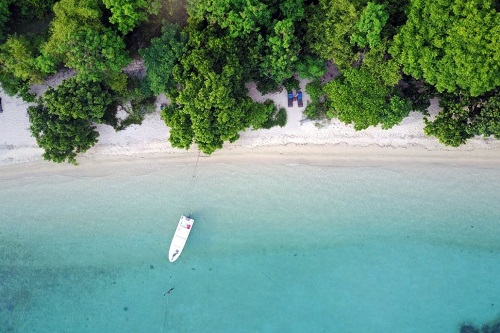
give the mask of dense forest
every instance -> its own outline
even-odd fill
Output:
[[[140,123],[143,115],[154,110],[155,96],[164,93],[172,102],[162,110],[162,117],[169,128],[171,146],[188,149],[194,143],[207,155],[223,147],[224,142],[237,140],[241,131],[247,128],[260,129],[284,124],[287,112],[270,102],[256,103],[250,98],[245,84],[254,81],[262,94],[298,88],[299,79],[308,79],[306,90],[312,99],[304,113],[310,119],[336,118],[358,130],[379,125],[386,130],[399,123],[412,111],[424,112],[425,134],[434,136],[446,145],[458,146],[477,135],[500,138],[500,24],[499,3],[493,0],[393,0],[377,1],[353,0],[189,0],[182,14],[172,12],[185,3],[172,0],[2,0],[0,4],[0,84],[5,92],[36,104],[28,109],[32,134],[45,152],[43,158],[58,162],[76,162],[77,154],[91,148],[99,140],[95,124],[106,123],[120,130],[133,123]],[[38,97],[30,93],[30,87],[65,68],[74,70],[75,75]],[[134,59],[144,59],[146,76],[122,70]],[[431,118],[426,112],[431,99],[438,96],[443,111]],[[129,115],[124,121],[116,118],[117,106],[124,106]],[[339,74],[335,78],[325,77],[327,66],[335,66]]]

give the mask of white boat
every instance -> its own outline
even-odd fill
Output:
[[[174,262],[180,255],[186,243],[188,237],[192,228],[194,220],[186,216],[182,215],[180,219],[176,230],[171,243],[169,251],[169,255],[168,257],[170,262]]]

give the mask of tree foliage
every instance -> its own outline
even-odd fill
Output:
[[[308,55],[304,55],[299,61],[296,66],[297,74],[298,72],[299,77],[306,79],[317,79],[322,77],[326,72],[326,61],[322,59]]]
[[[219,0],[195,1],[189,9],[191,24],[209,25],[218,28],[220,33],[234,40],[241,53],[239,57],[246,60],[242,62],[248,76],[258,81],[263,81],[259,86],[272,86],[273,81],[279,83],[283,80],[292,76],[299,58],[299,54],[302,48],[302,44],[298,38],[305,12],[303,0],[283,0],[279,1],[261,0],[239,0],[235,1]]]
[[[3,71],[10,74],[15,77],[30,84],[38,83],[49,73],[43,73],[37,66],[36,54],[37,50],[31,41],[23,35],[11,35],[4,44],[0,46],[0,65]]]
[[[498,89],[482,97],[474,97],[466,95],[456,95],[448,93],[441,94],[440,102],[441,110],[434,120],[424,119],[425,125],[424,132],[428,135],[434,136],[440,140],[443,144],[455,147],[465,143],[468,139],[476,135],[482,135],[486,137],[493,136],[498,139],[500,138],[500,95]]]
[[[68,67],[77,70],[79,79],[96,81],[109,80],[115,86],[124,86],[119,74],[125,65],[130,61],[123,38],[112,29],[105,26],[102,21],[103,17],[101,0],[61,0],[54,5],[55,16],[52,22],[49,40],[43,45],[42,53],[47,59],[52,59],[57,63],[61,62]]]
[[[37,24],[36,29],[24,27],[24,26],[47,16],[51,11],[54,0],[4,0],[0,2],[0,44],[0,63],[0,82],[4,91],[10,95],[15,95],[17,94],[27,101],[32,101],[34,97],[29,93],[30,85],[39,83],[48,75],[56,72],[56,68],[55,64],[50,57],[46,57],[40,54],[40,44],[46,39],[44,28]],[[21,31],[31,31],[33,32],[20,33]]]
[[[51,87],[44,93],[43,101],[50,114],[53,114],[64,120],[70,119],[84,119],[96,122],[100,122],[106,110],[112,103],[112,99],[111,95],[102,84],[98,82],[82,81],[76,76],[65,80],[55,89]]]
[[[110,23],[116,25],[118,30],[123,34],[126,34],[130,32],[140,23],[146,20],[149,14],[157,14],[161,6],[160,0],[102,0],[105,6],[113,13],[109,19]]]
[[[9,2],[7,1],[0,1],[0,43],[4,41],[6,39],[7,35],[8,28],[7,24],[9,21],[10,17]]]
[[[176,147],[187,148],[193,143],[197,144],[199,149],[205,153],[209,154],[222,147],[225,141],[233,142],[239,138],[239,132],[248,127],[261,128],[271,115],[273,110],[268,106],[255,103],[247,96],[248,91],[245,86],[246,72],[238,45],[238,41],[229,36],[219,36],[218,27],[212,26],[206,27],[202,30],[198,30],[198,26],[195,24],[188,27],[189,38],[185,53],[174,67],[173,71],[173,79],[177,86],[172,85],[167,94],[172,100],[173,105],[165,109],[162,115],[167,125],[171,128],[170,135],[170,142]]]
[[[185,51],[185,47],[187,40],[186,34],[181,31],[180,27],[176,25],[167,24],[162,27],[162,36],[153,39],[149,48],[138,51],[144,59],[147,70],[147,77],[149,81],[151,89],[155,94],[160,94],[169,91],[173,88],[175,83],[173,79],[173,69]]]
[[[89,30],[90,29],[99,31],[103,27],[101,22],[102,12],[99,0],[61,0],[55,4],[53,8],[55,16],[51,23],[50,34],[50,39],[43,45],[42,53],[55,59],[59,62],[66,62],[66,55],[65,51],[68,49],[67,44],[72,44],[72,38],[81,31]]]
[[[28,109],[31,124],[30,131],[40,147],[45,150],[43,157],[47,160],[58,162],[67,162],[76,164],[77,153],[85,152],[97,142],[98,134],[93,123],[101,121],[107,109],[112,103],[111,95],[102,84],[95,82],[83,82],[75,77],[63,81],[56,89],[51,87],[46,92],[38,105]]]
[[[56,0],[10,0],[10,7],[12,8],[12,12],[16,21],[18,20],[24,22],[30,21],[38,19],[42,19],[52,12],[53,6]],[[2,2],[9,2],[9,0],[5,0]]]
[[[378,125],[389,128],[400,122],[413,109],[425,110],[436,89],[441,93],[443,110],[432,120],[426,119],[425,132],[450,145],[458,145],[475,135],[500,137],[500,125],[498,87],[500,83],[500,55],[499,51],[500,15],[494,0],[388,0],[384,1],[352,0],[197,0],[188,2],[189,21],[186,28],[166,24],[148,48],[139,51],[148,70],[143,81],[131,80],[122,69],[130,62],[125,36],[159,10],[162,0],[0,0],[0,75],[0,82],[5,92],[32,98],[28,93],[31,84],[38,83],[62,65],[76,70],[77,76],[46,92],[41,105],[31,108],[32,132],[46,152],[44,156],[49,160],[75,162],[78,152],[85,151],[98,140],[93,124],[112,119],[111,105],[130,105],[128,119],[112,123],[118,129],[141,121],[144,114],[152,109],[154,94],[165,93],[173,103],[162,110],[162,117],[170,128],[170,141],[174,147],[188,148],[194,143],[208,155],[228,142],[234,142],[245,128],[259,129],[286,124],[286,112],[269,102],[255,103],[248,97],[247,82],[255,82],[261,94],[299,86],[294,75],[313,80],[306,88],[312,99],[305,112],[309,118],[335,117],[359,130]],[[54,15],[48,36],[22,34],[24,23],[48,18],[52,7]],[[321,79],[325,73],[326,61],[333,61],[341,73],[337,78],[323,86]],[[141,34],[151,26],[145,25],[127,37],[127,42]]]
[[[319,79],[317,79],[310,82],[306,85],[306,91],[309,95],[311,99],[307,104],[306,108],[304,112],[307,118],[316,120],[323,119],[327,117],[326,113],[327,111],[326,95],[324,89],[324,87]]]
[[[272,21],[271,18],[274,8],[268,6],[268,4],[258,0],[237,0],[233,1],[223,0],[207,0],[205,1],[195,1],[188,8],[191,21],[200,22],[205,20],[209,25],[218,24],[224,30],[228,30],[229,37],[234,38],[240,38],[247,36],[254,35],[262,30],[262,28],[270,26]]]
[[[356,30],[356,23],[359,18],[359,13],[354,3],[348,0],[319,0],[319,4],[311,6],[307,29],[306,38],[307,43],[312,52],[318,55],[325,60],[333,60],[341,70],[350,68],[355,58],[355,53],[350,43],[350,37]]]
[[[459,103],[441,98],[440,105],[443,108],[432,122],[428,118],[424,118],[425,125],[424,130],[425,134],[436,137],[443,144],[455,147],[465,143],[472,135],[467,131],[468,111]]]
[[[70,33],[68,40],[60,47],[64,55],[66,66],[73,68],[79,73],[78,77],[84,80],[89,80],[98,81],[107,73],[118,73],[127,65],[130,60],[125,49],[125,44],[122,38],[117,35],[113,30],[105,28],[97,30],[92,28],[88,28]]]
[[[283,80],[292,77],[302,46],[297,37],[304,14],[304,6],[302,0],[269,1],[247,0],[228,1],[224,0],[195,1],[189,8],[190,16],[189,24],[186,30],[189,40],[179,61],[175,61],[177,55],[171,56],[163,69],[166,77],[158,78],[158,91],[164,88],[174,104],[161,113],[171,130],[170,142],[177,147],[188,148],[192,143],[196,143],[201,151],[209,154],[222,147],[225,141],[233,142],[239,138],[239,132],[249,127],[256,129],[284,123],[285,119],[284,111],[280,111],[268,103],[255,103],[247,96],[248,92],[245,83],[256,79],[258,88],[267,92],[275,90]],[[170,72],[172,74],[175,85],[169,83]]]
[[[169,96],[182,107],[181,113],[189,117],[193,135],[191,140],[198,144],[199,149],[208,154],[218,149],[222,148],[223,142],[227,140],[233,142],[239,137],[238,132],[243,129],[243,117],[250,101],[242,92],[242,67],[238,63],[238,59],[235,55],[229,38],[215,41],[214,37],[208,30],[201,32],[191,32],[202,34],[196,38],[190,39],[190,49],[181,60],[181,64],[176,71],[174,78],[181,86],[180,90],[173,89],[169,92]],[[171,119],[172,113],[164,113],[167,125],[171,127],[179,124],[174,120],[186,118],[174,115]],[[171,135],[171,143],[182,142],[184,149],[188,141],[184,135],[181,139],[172,138],[178,132],[176,128]]]
[[[413,0],[409,8],[408,20],[394,39],[394,44],[390,50],[391,54],[396,57],[403,66],[403,71],[417,79],[423,78],[429,83],[435,85],[438,91],[457,92],[463,89],[473,96],[478,96],[500,85],[500,43],[498,37],[500,33],[500,15],[494,7],[494,2],[490,0],[444,0],[440,1],[428,0]]]
[[[386,5],[382,4],[377,4],[373,2],[369,2],[365,8],[364,8],[356,25],[356,31],[350,38],[351,44],[356,44],[361,47],[365,47],[368,45],[372,48],[378,45],[381,41],[381,33],[389,17],[389,16],[386,10]]]
[[[324,88],[328,98],[331,109],[326,113],[330,117],[335,117],[347,124],[353,124],[356,130],[362,130],[382,123],[382,128],[387,129],[399,123],[403,118],[407,116],[411,108],[411,104],[395,94],[391,96],[392,90],[388,87],[380,82],[370,71],[363,67],[359,69],[354,68],[343,71],[342,76],[326,84]]]
[[[76,165],[76,158],[78,153],[85,152],[95,144],[99,135],[95,128],[88,119],[74,118],[62,118],[46,109],[43,105],[33,106],[28,108],[28,113],[30,120],[30,130],[38,145],[45,150],[42,156],[47,160],[60,163],[66,161]]]
[[[497,139],[500,139],[500,96],[497,91],[497,93],[486,100],[482,102],[477,106],[477,110],[473,112],[473,116],[467,128],[468,133],[475,135],[482,135],[486,137],[493,136]]]
[[[387,57],[387,42],[384,41],[374,47],[369,49],[364,55],[362,63],[362,67],[366,69],[383,84],[389,87],[393,87],[398,84],[402,77],[399,65],[396,60]]]
[[[18,94],[27,101],[31,101],[31,96],[28,92],[30,85],[39,83],[50,74],[55,73],[55,64],[43,56],[39,54],[38,47],[41,39],[33,36],[18,35],[14,34],[9,36],[5,43],[0,46],[0,82],[4,91],[10,95],[14,95]]]
[[[285,78],[292,76],[295,68],[295,65],[298,60],[298,55],[301,49],[300,45],[297,41],[295,34],[295,29],[293,19],[285,19],[276,23],[273,28],[274,32],[269,37],[266,44],[267,51],[265,54],[261,63],[261,73],[265,76],[272,77],[279,81]]]

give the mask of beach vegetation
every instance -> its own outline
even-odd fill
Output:
[[[6,40],[8,36],[16,33],[19,34],[26,32],[26,26],[37,25],[37,29],[30,32],[35,33],[45,29],[40,29],[39,21],[45,21],[51,14],[55,0],[2,0],[0,3],[0,43],[2,43]]]
[[[399,63],[388,54],[395,20],[388,26],[392,29],[386,29],[395,7],[372,2],[354,1],[338,1],[320,0],[318,4],[311,6],[311,14],[306,35],[307,46],[324,61],[333,61],[341,72],[334,80],[325,84],[322,95],[318,94],[317,82],[308,88],[313,92],[312,102],[306,109],[305,116],[315,119],[324,115],[330,118],[337,118],[347,124],[352,124],[357,131],[381,124],[383,129],[387,129],[401,122],[409,113],[413,106],[413,100],[405,96],[398,85],[402,77]]]
[[[486,99],[478,102],[471,112],[472,116],[467,128],[468,132],[473,135],[481,135],[485,137],[493,136],[497,139],[500,139],[500,95],[497,93]]]
[[[367,6],[363,10],[356,24],[356,30],[350,37],[350,42],[362,48],[368,46],[372,48],[376,47],[381,41],[381,32],[388,20],[389,14],[387,13],[385,4],[377,4],[373,2],[368,2]]]
[[[296,71],[299,77],[305,79],[309,79],[313,80],[318,79],[324,76],[327,70],[326,65],[326,60],[306,54],[300,58],[296,66]]]
[[[264,78],[259,78],[259,79],[256,84],[256,87],[259,92],[263,95],[281,92],[283,89],[282,83],[270,77],[262,77]]]
[[[45,160],[59,163],[64,162],[77,164],[76,158],[78,154],[86,151],[96,144],[99,135],[91,121],[87,119],[66,117],[61,117],[56,114],[49,112],[49,110],[41,104],[27,108],[30,121],[30,131],[39,146],[45,150],[42,156]]]
[[[254,112],[261,112],[266,109],[254,107],[254,103],[247,95],[247,90],[244,84],[244,66],[240,63],[234,43],[230,38],[214,38],[215,30],[210,29],[196,30],[191,32],[188,44],[188,50],[174,70],[174,80],[180,85],[166,92],[176,106],[169,108],[162,114],[168,127],[172,127],[190,125],[193,130],[186,132],[192,135],[190,142],[197,144],[199,149],[205,153],[209,154],[222,147],[225,141],[233,142],[239,138],[239,132],[250,126],[258,126],[254,119],[260,119]],[[180,127],[170,133],[171,144],[179,142],[186,148],[187,138],[184,132],[181,139],[173,138],[181,133]],[[174,114],[180,112],[181,116]]]
[[[300,83],[298,79],[294,77],[289,77],[291,78],[286,79],[283,81],[283,85],[287,91],[300,90]]]
[[[43,41],[43,37],[32,35],[20,35],[14,34],[9,36],[5,42],[0,47],[0,83],[5,92],[10,95],[14,95],[18,94],[27,101],[33,101],[33,97],[29,92],[30,86],[34,84],[41,83],[47,76],[56,72],[55,64],[50,59],[45,57],[39,53],[37,46]]]
[[[175,83],[173,74],[174,66],[178,64],[185,51],[187,41],[187,37],[179,25],[164,23],[161,36],[151,40],[151,44],[148,48],[139,50],[139,54],[143,57],[147,71],[147,79],[150,85],[150,89],[157,95],[168,92],[175,88]]]
[[[76,70],[80,79],[98,81],[105,79],[115,80],[121,71],[130,61],[124,40],[116,31],[105,26],[102,5],[99,0],[86,0],[82,1],[70,0],[61,0],[54,5],[54,12],[55,16],[51,24],[49,40],[42,46],[42,52],[45,56]]]
[[[149,0],[6,0],[0,2],[0,84],[7,94],[20,96],[28,102],[36,99],[29,89],[64,67],[73,69],[77,74],[56,88],[49,88],[29,118],[36,122],[47,121],[52,127],[44,132],[39,122],[33,128],[43,147],[53,149],[49,144],[63,128],[82,126],[82,132],[70,130],[57,140],[82,140],[89,144],[97,140],[92,133],[94,124],[105,122],[119,131],[131,124],[140,124],[145,115],[155,110],[155,96],[165,94],[172,102],[160,112],[169,129],[171,146],[187,149],[194,143],[207,155],[223,147],[225,142],[235,142],[243,130],[286,125],[286,111],[269,101],[257,103],[248,96],[248,83],[253,82],[262,94],[300,89],[300,79],[310,80],[305,90],[311,96],[304,113],[307,118],[321,120],[336,118],[360,131],[374,125],[387,129],[399,123],[413,110],[425,114],[425,133],[434,136],[446,145],[457,146],[476,136],[500,138],[499,94],[500,76],[499,36],[500,18],[497,4],[492,0],[403,0],[372,1],[364,0],[199,0],[195,1]],[[89,148],[85,145],[71,147],[66,142],[59,151],[51,150],[48,159],[74,161],[76,154]],[[441,113],[430,117],[427,111],[432,97],[440,98]],[[134,66],[125,69],[133,57],[144,60],[145,73]],[[119,105],[129,115],[124,119],[116,119],[116,109]],[[339,72],[325,78],[327,64]]]
[[[77,155],[88,150],[97,142],[98,134],[93,124],[103,122],[104,115],[113,102],[112,96],[107,87],[102,83],[90,81],[83,81],[75,76],[65,80],[56,88],[49,87],[42,98],[38,99],[38,105],[29,108],[28,113],[31,125],[30,130],[38,145],[45,150],[43,155],[44,159],[56,162],[67,162],[75,164]]]
[[[147,15],[158,14],[161,4],[160,0],[102,0],[106,8],[110,10],[112,14],[109,18],[109,22],[116,26],[118,31],[125,35],[132,31],[138,24],[144,21],[149,17]]]
[[[363,67],[358,69],[354,68],[344,71],[340,77],[326,84],[324,90],[328,98],[330,108],[326,114],[331,118],[335,117],[347,124],[352,124],[356,130],[361,130],[381,124],[383,129],[387,129],[399,123],[402,119],[408,115],[411,109],[411,103],[398,95],[396,90],[392,90],[383,83],[366,68]]]
[[[326,102],[326,94],[324,90],[324,87],[320,79],[317,79],[310,82],[306,85],[306,91],[309,95],[311,99],[307,104],[304,114],[308,119],[319,120],[327,118],[327,114],[328,106]]]
[[[169,139],[171,146],[183,149],[189,149],[193,142],[194,132],[192,124],[190,115],[183,112],[184,111],[182,107],[178,105],[174,104],[170,104],[163,108],[160,115],[170,129],[170,134]]]
[[[360,17],[359,5],[353,1],[347,0],[319,0],[317,4],[309,6],[308,13],[307,28],[305,38],[308,48],[322,59],[327,60],[331,60],[337,65],[340,70],[349,69],[356,58],[356,52],[350,42],[350,38],[356,31],[356,23]]]
[[[172,129],[170,133],[170,143],[187,149],[194,142],[202,152],[209,154],[221,148],[226,141],[233,142],[239,138],[239,132],[249,127],[260,128],[273,124],[276,107],[267,103],[255,103],[248,96],[247,82],[256,81],[258,89],[264,93],[279,89],[284,80],[289,79],[288,83],[293,83],[293,76],[302,46],[297,36],[304,16],[304,6],[301,0],[288,0],[277,3],[253,1],[202,1],[194,2],[189,8],[190,18],[184,31],[188,38],[182,55],[171,71],[175,85],[166,85],[166,94],[175,105],[165,109],[162,115],[167,125]],[[187,126],[192,128],[186,134],[181,131]],[[283,119],[283,112],[276,113]]]
[[[436,90],[433,85],[428,84],[424,81],[420,80],[416,80],[406,75],[403,75],[402,83],[399,88],[403,95],[411,102],[412,106],[412,111],[420,112],[425,115],[429,115],[428,109],[431,104],[430,100],[438,95]]]
[[[459,96],[449,93],[444,93],[440,95],[440,106],[443,109],[436,115],[435,119],[431,120],[424,118],[425,123],[424,132],[428,135],[432,135],[439,139],[443,144],[455,147],[465,143],[468,139],[476,135],[481,135],[485,137],[494,137],[500,140],[500,96],[497,89],[488,96],[474,97],[466,94]]]
[[[29,92],[31,85],[40,83],[48,75],[56,72],[56,67],[50,58],[44,57],[40,51],[40,45],[46,40],[48,27],[51,17],[54,0],[43,0],[39,1],[29,0],[5,0],[0,2],[0,83],[5,92],[10,95],[18,95],[26,101],[30,102],[34,100],[34,95]]]
[[[43,97],[43,103],[50,114],[56,115],[62,119],[86,119],[95,122],[100,122],[103,117],[106,110],[113,102],[111,94],[101,82],[83,81],[76,76],[63,81],[57,88],[49,87]]]
[[[7,35],[8,27],[7,23],[9,22],[10,18],[9,2],[7,1],[0,1],[0,43],[4,41],[6,39]]]
[[[28,36],[15,34],[9,36],[4,44],[0,45],[0,62],[2,70],[6,75],[9,74],[20,81],[29,85],[37,83],[41,83],[43,78],[50,74],[55,73],[55,69],[51,66],[41,65],[45,60],[41,60],[36,48],[37,42],[35,36],[29,35]]]
[[[286,109],[282,107],[278,108],[272,100],[267,100],[263,103],[254,103],[253,107],[257,109],[252,114],[254,119],[250,119],[250,126],[254,129],[269,129],[273,127],[278,126],[282,127],[286,125],[287,120],[287,116]]]
[[[57,0],[5,0],[1,2],[5,2],[8,3],[12,13],[12,19],[17,23],[24,23],[35,20],[39,20],[44,18],[52,13],[53,6]]]
[[[441,1],[427,0],[415,0],[410,3],[407,21],[394,37],[394,43],[390,48],[390,52],[402,66],[403,72],[417,79],[423,79],[430,84],[434,85],[439,92],[448,92],[453,93],[466,92],[472,96],[479,96],[499,86],[500,82],[500,41],[498,37],[500,33],[500,16],[493,0],[445,0]]]
[[[75,35],[82,31],[91,30],[99,31],[103,27],[101,22],[102,16],[102,10],[98,0],[61,0],[53,6],[54,14],[54,18],[51,23],[50,32],[50,36],[48,40],[42,47],[42,53],[55,59],[59,62],[65,62],[66,58],[66,52],[68,48],[67,44],[71,44]]]
[[[68,36],[68,41],[60,46],[60,51],[64,53],[64,62],[66,66],[74,69],[77,71],[79,79],[97,81],[105,77],[115,75],[121,72],[122,69],[131,61],[125,49],[125,44],[122,38],[116,34],[112,29],[104,28],[97,30],[90,28],[72,32]]]
[[[122,130],[133,124],[141,124],[147,114],[153,113],[156,109],[156,95],[151,90],[148,81],[137,77],[129,77],[127,81],[127,87],[125,93],[118,97],[117,105],[119,105],[127,114],[127,118],[119,120],[117,118],[115,122],[110,123],[117,131]],[[106,113],[104,116],[105,122],[108,122]]]

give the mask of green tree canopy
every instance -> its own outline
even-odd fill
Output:
[[[463,89],[473,96],[478,96],[500,85],[500,44],[498,36],[500,35],[500,14],[496,11],[493,0],[444,0],[440,1],[430,0],[412,0],[409,9],[408,20],[395,37],[390,52],[403,66],[403,71],[417,79],[423,78],[429,83],[435,85],[438,91],[458,92]]]
[[[76,119],[83,119],[96,122],[100,122],[106,111],[113,101],[111,95],[102,84],[98,82],[82,81],[75,76],[65,80],[55,89],[51,87],[46,91],[43,97],[43,101],[49,113],[58,116],[61,120]]]
[[[217,28],[218,34],[226,36],[234,40],[235,46],[239,51],[239,58],[245,59],[242,63],[245,69],[245,75],[249,80],[270,81],[269,86],[273,86],[292,75],[298,60],[302,45],[298,37],[302,22],[305,14],[303,0],[282,0],[278,1],[264,0],[238,0],[234,1],[222,0],[207,0],[193,2],[189,9],[191,26],[198,25],[201,30],[207,25]]]
[[[192,31],[190,35],[201,34],[189,40],[189,50],[181,60],[181,64],[175,71],[174,80],[180,84],[181,90],[173,89],[168,94],[180,107],[181,116],[164,113],[167,125],[172,128],[178,124],[177,120],[184,120],[188,116],[190,121],[184,121],[191,126],[191,131],[186,131],[193,134],[190,142],[182,132],[176,128],[171,133],[171,143],[183,142],[183,148],[187,148],[186,144],[194,141],[204,153],[210,154],[217,149],[222,148],[223,142],[227,140],[233,142],[239,137],[238,132],[244,128],[244,117],[248,104],[248,97],[245,97],[242,79],[242,69],[229,38],[218,39],[208,30],[202,31]],[[172,138],[173,134],[181,134],[182,138]]]
[[[309,55],[304,55],[299,61],[296,66],[297,73],[301,78],[306,79],[317,79],[322,77],[326,72],[326,61],[317,57]]]
[[[341,70],[350,68],[356,57],[356,55],[350,43],[350,36],[356,32],[356,24],[360,15],[354,3],[348,0],[319,0],[319,4],[310,6],[310,12],[306,36],[307,44],[311,51],[318,55],[325,60],[333,60]]]
[[[398,84],[402,77],[400,70],[400,66],[396,60],[387,57],[387,48],[388,42],[382,40],[382,42],[368,50],[364,55],[362,63],[362,67],[366,68],[373,76],[377,78],[380,82],[389,87],[393,87]]]
[[[365,8],[364,8],[356,25],[356,31],[350,38],[351,44],[356,44],[361,47],[365,47],[368,45],[372,48],[378,45],[381,41],[381,33],[389,17],[389,15],[386,10],[386,5],[382,4],[377,4],[373,2],[369,2]]]
[[[0,1],[0,43],[1,43],[5,40],[7,36],[7,32],[8,28],[7,24],[9,21],[10,17],[9,2],[7,1]]]
[[[10,6],[15,20],[25,22],[44,18],[52,12],[54,3],[57,1],[55,0],[5,0],[1,2],[10,2]]]
[[[51,23],[50,33],[51,32],[49,40],[43,47],[43,53],[56,59],[61,62],[65,61],[66,44],[71,43],[74,35],[83,30],[93,29],[98,31],[103,27],[101,22],[102,16],[102,12],[99,0],[61,0],[54,4],[53,8],[55,16]]]
[[[93,123],[101,122],[106,111],[111,105],[113,101],[110,94],[100,82],[83,82],[76,77],[72,77],[63,81],[56,89],[50,87],[46,92],[38,105],[28,109],[31,124],[30,129],[39,146],[45,150],[43,157],[47,160],[58,162],[67,162],[75,164],[78,153],[85,152],[97,142],[98,134]]]
[[[296,37],[294,23],[291,19],[287,19],[277,22],[274,26],[274,33],[270,35],[267,41],[266,49],[267,51],[261,63],[261,73],[265,76],[272,77],[279,81],[292,76],[297,62],[299,58],[298,56],[301,48]]]
[[[18,94],[27,101],[31,101],[32,97],[28,92],[30,85],[42,82],[44,78],[51,74],[55,73],[55,64],[50,60],[39,54],[38,46],[42,40],[32,35],[18,35],[14,34],[9,36],[5,43],[0,46],[0,82],[4,90],[10,95],[14,95]]]
[[[22,35],[11,35],[4,44],[0,46],[0,65],[3,71],[10,74],[15,77],[30,84],[39,83],[49,73],[42,73],[37,67],[36,55],[37,51],[33,43],[24,36]]]
[[[219,37],[217,27],[210,26],[198,31],[198,25],[190,25],[188,29],[189,37],[186,51],[178,64],[174,66],[173,79],[178,85],[171,87],[167,94],[172,100],[172,105],[164,110],[162,115],[167,125],[171,128],[169,140],[174,147],[188,148],[192,143],[196,143],[202,152],[209,154],[222,147],[225,141],[233,142],[239,138],[239,132],[250,126],[257,128],[261,127],[272,111],[269,107],[256,105],[247,95],[248,91],[245,85],[245,68],[240,57],[240,51],[236,46],[237,41],[229,36]],[[268,116],[262,117],[262,112]]]
[[[500,139],[500,96],[497,91],[497,93],[486,100],[480,103],[475,111],[467,129],[468,133],[475,135],[482,135],[486,137],[493,136],[497,139]]]
[[[139,51],[140,54],[144,59],[147,70],[147,77],[149,81],[151,90],[156,94],[165,93],[173,88],[175,83],[173,79],[173,69],[185,51],[185,47],[187,40],[186,34],[181,31],[180,27],[176,25],[167,24],[162,27],[162,36],[152,39],[150,47]]]
[[[455,147],[463,144],[474,135],[467,132],[467,123],[469,115],[468,111],[461,104],[453,100],[449,100],[442,98],[439,105],[443,108],[433,121],[430,121],[427,117],[423,119],[425,123],[424,131],[426,135],[433,136],[437,138],[443,144]]]
[[[223,30],[227,29],[228,33],[231,38],[241,38],[254,35],[259,32],[264,28],[272,25],[271,16],[276,9],[267,5],[265,1],[253,0],[207,0],[203,1],[194,1],[188,8],[191,22],[200,22],[205,21],[209,24],[218,24]]]
[[[393,92],[391,88],[383,84],[380,80],[373,76],[371,72],[364,67],[345,70],[340,77],[328,83],[324,86],[324,90],[328,98],[331,109],[326,113],[330,117],[335,117],[347,124],[353,124],[356,130],[362,130],[382,123],[382,128],[387,129],[399,123],[405,117],[409,114],[411,108],[411,104]]]
[[[70,33],[67,42],[61,46],[61,50],[64,54],[65,62],[66,66],[73,68],[78,72],[78,77],[84,80],[88,80],[99,81],[107,72],[118,73],[129,63],[130,59],[127,54],[124,41],[113,30],[105,28],[97,30],[89,27],[81,30]]]
[[[476,135],[482,135],[486,137],[493,136],[500,140],[500,97],[499,90],[497,90],[480,97],[472,97],[465,94],[457,95],[446,93],[441,94],[440,99],[440,105],[442,109],[432,121],[424,117],[425,125],[424,132],[428,135],[435,136],[443,144],[455,147],[465,143],[468,139]]]
[[[122,34],[126,34],[130,32],[140,23],[146,20],[149,14],[157,14],[161,6],[160,0],[102,0],[105,6],[113,13],[109,19],[110,23],[115,24]]]
[[[85,152],[95,144],[99,135],[95,128],[88,119],[74,118],[61,118],[57,115],[48,111],[43,105],[33,106],[28,108],[28,113],[31,125],[30,128],[31,133],[36,140],[38,145],[45,150],[42,156],[47,160],[60,163],[66,161],[76,165],[76,158],[78,153]]]

